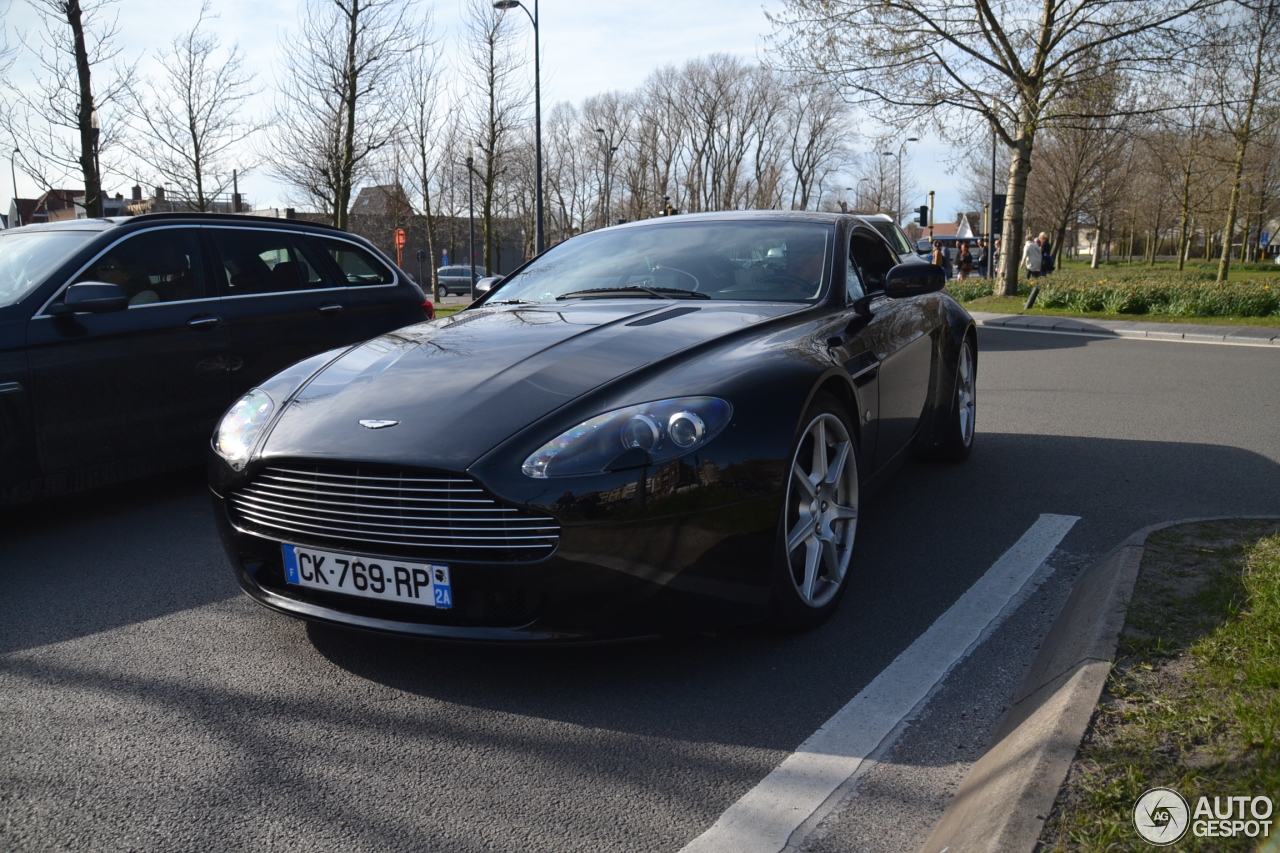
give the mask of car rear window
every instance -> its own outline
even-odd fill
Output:
[[[12,233],[0,235],[0,308],[12,304],[20,300],[43,281],[50,271],[100,232],[94,231],[16,231]]]

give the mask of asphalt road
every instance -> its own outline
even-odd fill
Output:
[[[116,491],[4,514],[0,532],[0,850],[676,851],[700,834],[931,625],[1043,512],[1079,516],[1055,561],[1078,568],[1145,524],[1194,516],[1280,513],[1280,353],[1268,349],[1058,336],[996,330],[980,334],[978,445],[963,467],[912,463],[864,507],[859,558],[850,595],[832,622],[806,636],[788,637],[747,630],[685,640],[558,650],[472,648],[383,639],[308,625],[265,611],[239,593],[221,556],[199,471],[155,480]],[[1051,606],[1031,602],[1020,617],[1028,629],[1052,619]],[[964,698],[989,718],[999,697],[973,690]],[[971,666],[952,677],[977,683],[984,671]]]

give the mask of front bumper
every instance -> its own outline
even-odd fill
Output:
[[[771,601],[771,570],[780,497],[771,496],[696,512],[620,523],[565,525],[556,551],[545,559],[521,563],[450,562],[454,607],[450,610],[390,603],[289,585],[285,582],[280,541],[237,528],[224,498],[213,492],[215,518],[238,581],[247,594],[268,608],[304,619],[378,632],[461,641],[559,643],[695,631],[759,621],[768,615]]]

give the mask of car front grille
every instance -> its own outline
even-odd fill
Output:
[[[229,495],[232,519],[246,531],[298,544],[366,554],[381,554],[426,560],[499,562],[532,561],[551,555],[559,542],[559,523],[547,515],[505,505],[493,498],[475,480],[460,474],[383,466],[334,463],[287,463],[266,467],[245,486]]]

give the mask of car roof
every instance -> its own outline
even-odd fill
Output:
[[[22,230],[41,231],[57,231],[74,230],[99,232],[118,227],[140,227],[158,222],[170,222],[196,224],[205,224],[209,223],[249,225],[269,225],[273,227],[327,232],[348,235],[352,233],[328,224],[296,219],[286,219],[239,214],[187,212],[172,213],[155,213],[132,216],[119,216],[100,219],[90,218],[41,223],[24,226]]]

